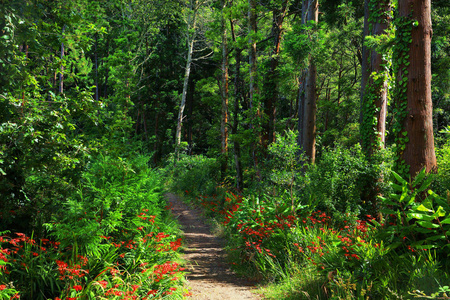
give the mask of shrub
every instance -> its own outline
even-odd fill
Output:
[[[436,149],[436,153],[438,166],[437,173],[434,177],[434,182],[432,186],[433,190],[435,190],[438,194],[443,195],[449,195],[446,197],[450,198],[450,192],[449,194],[450,188],[450,138],[441,148]]]
[[[220,179],[220,172],[218,164],[215,158],[208,158],[202,155],[192,155],[180,154],[180,159],[174,163],[174,159],[168,159],[167,164],[164,170],[165,175],[168,179],[167,183],[168,183],[170,189],[176,191],[191,191],[196,193],[196,195],[213,195]]]
[[[180,297],[184,290],[180,286],[184,271],[176,261],[177,257],[176,251],[181,245],[181,240],[177,236],[177,227],[170,220],[160,193],[160,182],[156,172],[146,167],[148,158],[139,155],[133,159],[123,159],[106,156],[100,156],[88,166],[88,171],[84,173],[77,194],[67,199],[62,207],[55,211],[52,221],[46,224],[49,238],[36,238],[20,233],[0,236],[0,290],[1,296],[17,293],[24,299],[68,299],[72,298],[95,299],[102,297],[116,299],[138,295],[143,299],[161,298],[173,293]]]
[[[381,179],[386,177],[390,169],[389,162],[389,152],[381,152],[378,157],[374,157],[371,161],[367,160],[362,151],[360,146],[357,145],[350,149],[346,149],[339,147],[325,150],[317,164],[309,166],[305,175],[307,184],[304,190],[304,198],[309,199],[312,197],[317,199],[318,205],[318,209],[325,211],[333,217],[337,222],[342,221],[343,216],[358,215],[375,214],[379,208],[375,198],[376,196],[373,191],[382,194],[386,193],[388,189],[388,185]],[[387,159],[387,163],[381,162]]]

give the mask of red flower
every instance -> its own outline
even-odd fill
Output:
[[[81,291],[82,290],[82,286],[80,285],[76,285],[71,288],[75,289],[77,291]]]
[[[5,290],[6,289],[6,285],[2,284],[1,286],[0,284],[0,291]]]

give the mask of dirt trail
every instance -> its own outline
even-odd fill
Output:
[[[183,257],[188,262],[186,267],[188,272],[187,278],[193,300],[255,300],[262,299],[251,292],[255,289],[254,285],[244,279],[237,277],[229,268],[225,260],[225,254],[223,248],[223,241],[211,233],[211,228],[205,223],[200,211],[189,207],[178,199],[176,195],[172,194],[165,195],[172,206],[173,215],[177,218],[185,235],[185,248],[183,252]]]

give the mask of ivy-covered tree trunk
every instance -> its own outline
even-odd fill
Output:
[[[396,96],[397,106],[401,120],[402,130],[398,133],[397,152],[406,165],[402,170],[407,171],[409,165],[409,175],[413,177],[423,168],[428,172],[433,171],[437,166],[434,145],[433,125],[432,116],[431,80],[431,41],[432,35],[431,12],[431,0],[399,0],[398,6],[399,14],[399,20],[397,44],[399,57],[395,58],[399,60],[397,78],[399,89]]]
[[[369,156],[377,150],[385,147],[386,116],[387,110],[388,83],[389,71],[387,57],[387,53],[381,53],[375,47],[365,47],[363,56],[362,71],[363,76],[362,83],[362,109],[361,137],[362,147]],[[372,35],[375,39],[384,35],[389,27],[391,6],[390,0],[365,0],[365,23],[364,27],[367,35]],[[372,29],[370,33],[368,29]]]

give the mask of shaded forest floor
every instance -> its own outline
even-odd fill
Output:
[[[188,285],[192,294],[192,299],[197,300],[228,300],[232,299],[249,300],[256,300],[261,298],[251,292],[256,288],[253,283],[237,276],[230,270],[229,266],[226,262],[224,248],[224,241],[217,237],[211,233],[211,227],[206,223],[199,210],[190,207],[184,203],[175,195],[169,193],[166,196],[172,208],[172,212],[174,216],[179,222],[184,233],[184,244],[183,257],[187,262],[187,275]]]

